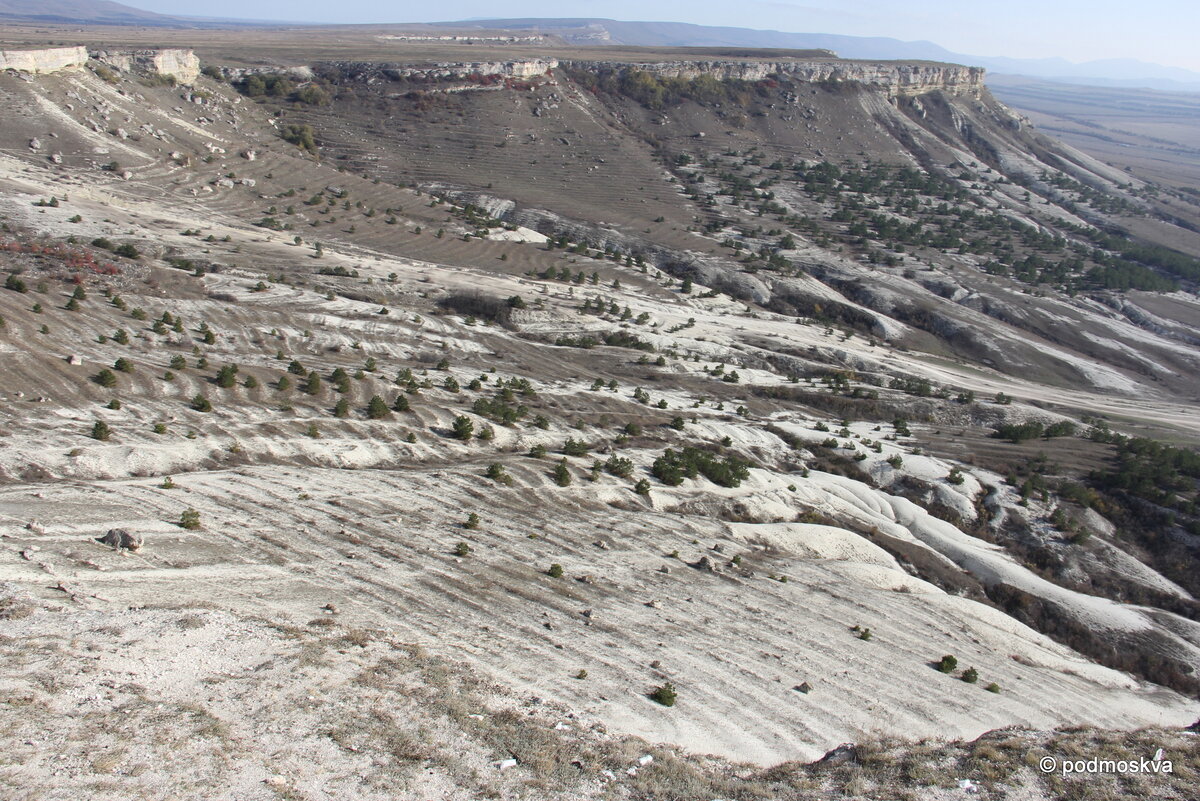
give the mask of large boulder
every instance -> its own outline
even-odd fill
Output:
[[[96,539],[103,544],[108,545],[118,550],[138,551],[143,546],[143,540],[140,535],[134,534],[123,528],[112,528],[102,537]]]

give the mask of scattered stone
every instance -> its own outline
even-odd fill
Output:
[[[38,520],[32,520],[26,523],[25,528],[27,530],[34,534],[40,535],[45,534],[45,528]]]
[[[670,574],[670,568],[666,565],[662,565],[657,571],[663,574]]]
[[[51,162],[55,164],[63,164],[63,158],[60,153],[55,153],[49,157]]]
[[[647,602],[643,605],[650,608],[659,609],[663,607],[660,601],[655,599]]]
[[[717,573],[717,567],[715,563],[710,560],[707,556],[703,556],[694,563],[690,563],[690,566],[698,570],[711,573]]]
[[[143,545],[143,540],[140,535],[132,534],[125,529],[119,528],[115,528],[109,530],[103,537],[97,538],[97,541],[114,548],[120,550],[138,551]]]
[[[69,365],[78,366],[83,364],[83,360],[82,357],[76,354],[71,354],[65,359]]]
[[[493,766],[502,771],[514,767],[518,764],[516,759],[512,758],[501,760],[493,763]]]
[[[654,761],[654,757],[650,754],[646,754],[638,758],[637,762],[641,766],[645,766],[650,764]]]
[[[32,151],[36,151],[40,149],[42,145],[41,140],[34,138],[29,141],[29,149]]]
[[[819,762],[819,764],[831,767],[835,767],[847,764],[859,763],[859,756],[855,744],[846,743],[838,746],[827,753]]]
[[[257,155],[256,151],[252,150],[246,150],[241,153],[242,157],[249,161],[254,161],[257,159]]]
[[[264,780],[264,783],[272,787],[279,788],[285,787],[287,783],[285,778],[281,776],[271,776]]]
[[[656,669],[656,670],[661,668],[661,660],[653,660],[649,665],[652,669]]]
[[[796,691],[804,694],[808,694],[812,688],[810,684],[806,681],[792,688]]]

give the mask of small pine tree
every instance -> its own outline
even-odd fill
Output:
[[[565,457],[556,465],[553,475],[556,484],[561,487],[569,486],[572,482],[572,478]]]
[[[201,394],[198,393],[192,398],[191,403],[193,409],[200,412],[212,412],[212,407],[211,402]]]
[[[391,407],[393,411],[400,412],[406,412],[410,410],[410,405],[406,395],[400,394],[395,398]]]
[[[237,373],[239,369],[237,365],[231,364],[220,368],[215,379],[218,386],[222,388],[231,388],[235,386]]]
[[[471,552],[469,544],[464,541],[460,541],[455,547],[454,554],[459,557],[467,557]]]
[[[472,512],[468,516],[463,525],[463,529],[473,530],[478,529],[480,525],[480,518],[476,513]]]
[[[344,397],[343,399],[338,400],[334,407],[333,412],[334,416],[340,418],[347,418],[350,412],[349,403]]]
[[[643,478],[638,481],[634,486],[634,490],[636,494],[646,497],[650,495],[651,486],[647,480]]]
[[[110,430],[108,425],[103,421],[98,420],[94,424],[91,431],[91,437],[96,440],[105,441],[109,439],[110,435]]]
[[[468,441],[472,438],[474,431],[474,424],[471,418],[461,415],[454,419],[452,426],[454,437],[463,441]]]
[[[368,403],[367,412],[368,419],[382,419],[390,416],[390,411],[386,403],[380,395],[373,395]]]
[[[189,509],[181,513],[180,520],[178,525],[182,528],[188,530],[193,530],[201,528],[200,514],[196,509]]]
[[[967,683],[976,683],[978,680],[978,672],[974,667],[970,667],[964,671],[961,677],[962,680]]]
[[[561,578],[564,574],[564,570],[561,564],[553,563],[547,571],[547,575],[553,578]]]
[[[94,376],[93,380],[99,385],[106,388],[110,388],[116,385],[117,381],[115,374],[110,369],[102,369]]]
[[[314,370],[309,373],[304,386],[304,390],[307,394],[316,395],[321,392],[322,382],[320,375]]]
[[[957,659],[951,655],[944,655],[939,662],[937,666],[938,670],[944,673],[948,674],[954,671],[957,666]]]
[[[485,472],[486,477],[506,486],[511,486],[513,482],[512,477],[508,474],[500,463],[491,463]]]

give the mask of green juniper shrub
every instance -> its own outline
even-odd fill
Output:
[[[670,707],[676,705],[677,695],[677,691],[672,683],[668,682],[654,689],[649,695],[650,698],[663,706]]]

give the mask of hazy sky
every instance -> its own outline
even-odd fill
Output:
[[[626,20],[663,20],[812,33],[830,33],[931,41],[955,51],[974,55],[1031,58],[1060,56],[1075,62],[1105,58],[1131,58],[1200,71],[1200,0],[911,0],[690,0],[684,3],[667,0],[447,0],[420,3],[395,0],[125,0],[130,5],[162,13],[281,20],[347,23],[384,22],[422,22],[476,18],[538,17],[601,17]]]

